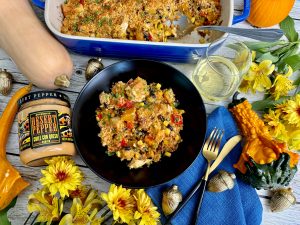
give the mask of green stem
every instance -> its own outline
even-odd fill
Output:
[[[293,96],[295,96],[299,93],[297,92],[300,92],[300,87],[299,89],[300,85],[298,85],[296,90],[295,91]]]
[[[101,216],[102,217],[106,217],[104,216],[110,212],[110,209],[107,209]]]
[[[102,206],[99,211],[103,209],[108,205],[106,204],[102,205]]]
[[[112,213],[111,215],[110,215],[105,219],[103,220],[103,224],[104,223],[113,217]]]

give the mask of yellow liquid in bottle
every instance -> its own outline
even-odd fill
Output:
[[[199,61],[192,75],[192,80],[195,85],[198,89],[201,95],[206,99],[216,101],[228,98],[228,97],[234,93],[238,87],[240,81],[238,68],[229,59],[219,56],[210,56],[209,63],[207,59],[203,59]]]

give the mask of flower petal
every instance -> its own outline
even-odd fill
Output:
[[[272,61],[270,60],[264,60],[260,62],[259,65],[259,69],[261,70],[265,68],[269,68],[272,64]]]
[[[254,61],[256,57],[256,51],[251,51],[252,61]]]
[[[260,70],[262,74],[266,75],[270,75],[274,70],[275,69],[275,65],[272,65],[272,61],[270,60],[263,60],[259,65],[259,70]]]
[[[288,77],[293,74],[294,71],[293,70],[289,65],[288,68],[288,72],[284,75],[287,77]]]
[[[259,71],[259,66],[255,63],[253,61],[250,67],[250,71],[251,70],[255,72]]]
[[[71,214],[66,214],[60,221],[59,225],[73,225],[73,218]]]

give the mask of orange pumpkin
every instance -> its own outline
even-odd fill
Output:
[[[295,2],[295,0],[252,0],[251,2],[250,15],[248,18],[248,22],[253,25],[257,27],[269,27],[277,24],[284,20],[289,14]]]

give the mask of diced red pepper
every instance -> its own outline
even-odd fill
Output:
[[[130,109],[128,108],[132,108],[134,104],[133,103],[132,101],[127,101],[125,104],[125,108]]]
[[[102,114],[100,112],[97,116],[97,117],[100,121],[102,118]]]
[[[126,147],[127,145],[127,143],[125,139],[123,138],[120,143],[121,145],[121,147]]]
[[[123,98],[119,98],[118,101],[117,106],[120,108],[122,108],[125,103],[125,99]]]
[[[118,106],[120,108],[124,108],[128,109],[133,107],[134,103],[132,101],[128,100],[127,101],[118,103],[117,107]]]
[[[151,34],[149,32],[149,37],[148,35],[149,41],[153,41],[153,38]]]
[[[182,125],[183,123],[183,119],[181,115],[176,114],[172,114],[171,117],[171,122],[175,124],[176,125]]]
[[[128,129],[132,129],[134,126],[132,122],[128,122],[127,121],[126,126]]]
[[[82,4],[84,7],[84,0],[81,0],[79,1],[81,5]]]

